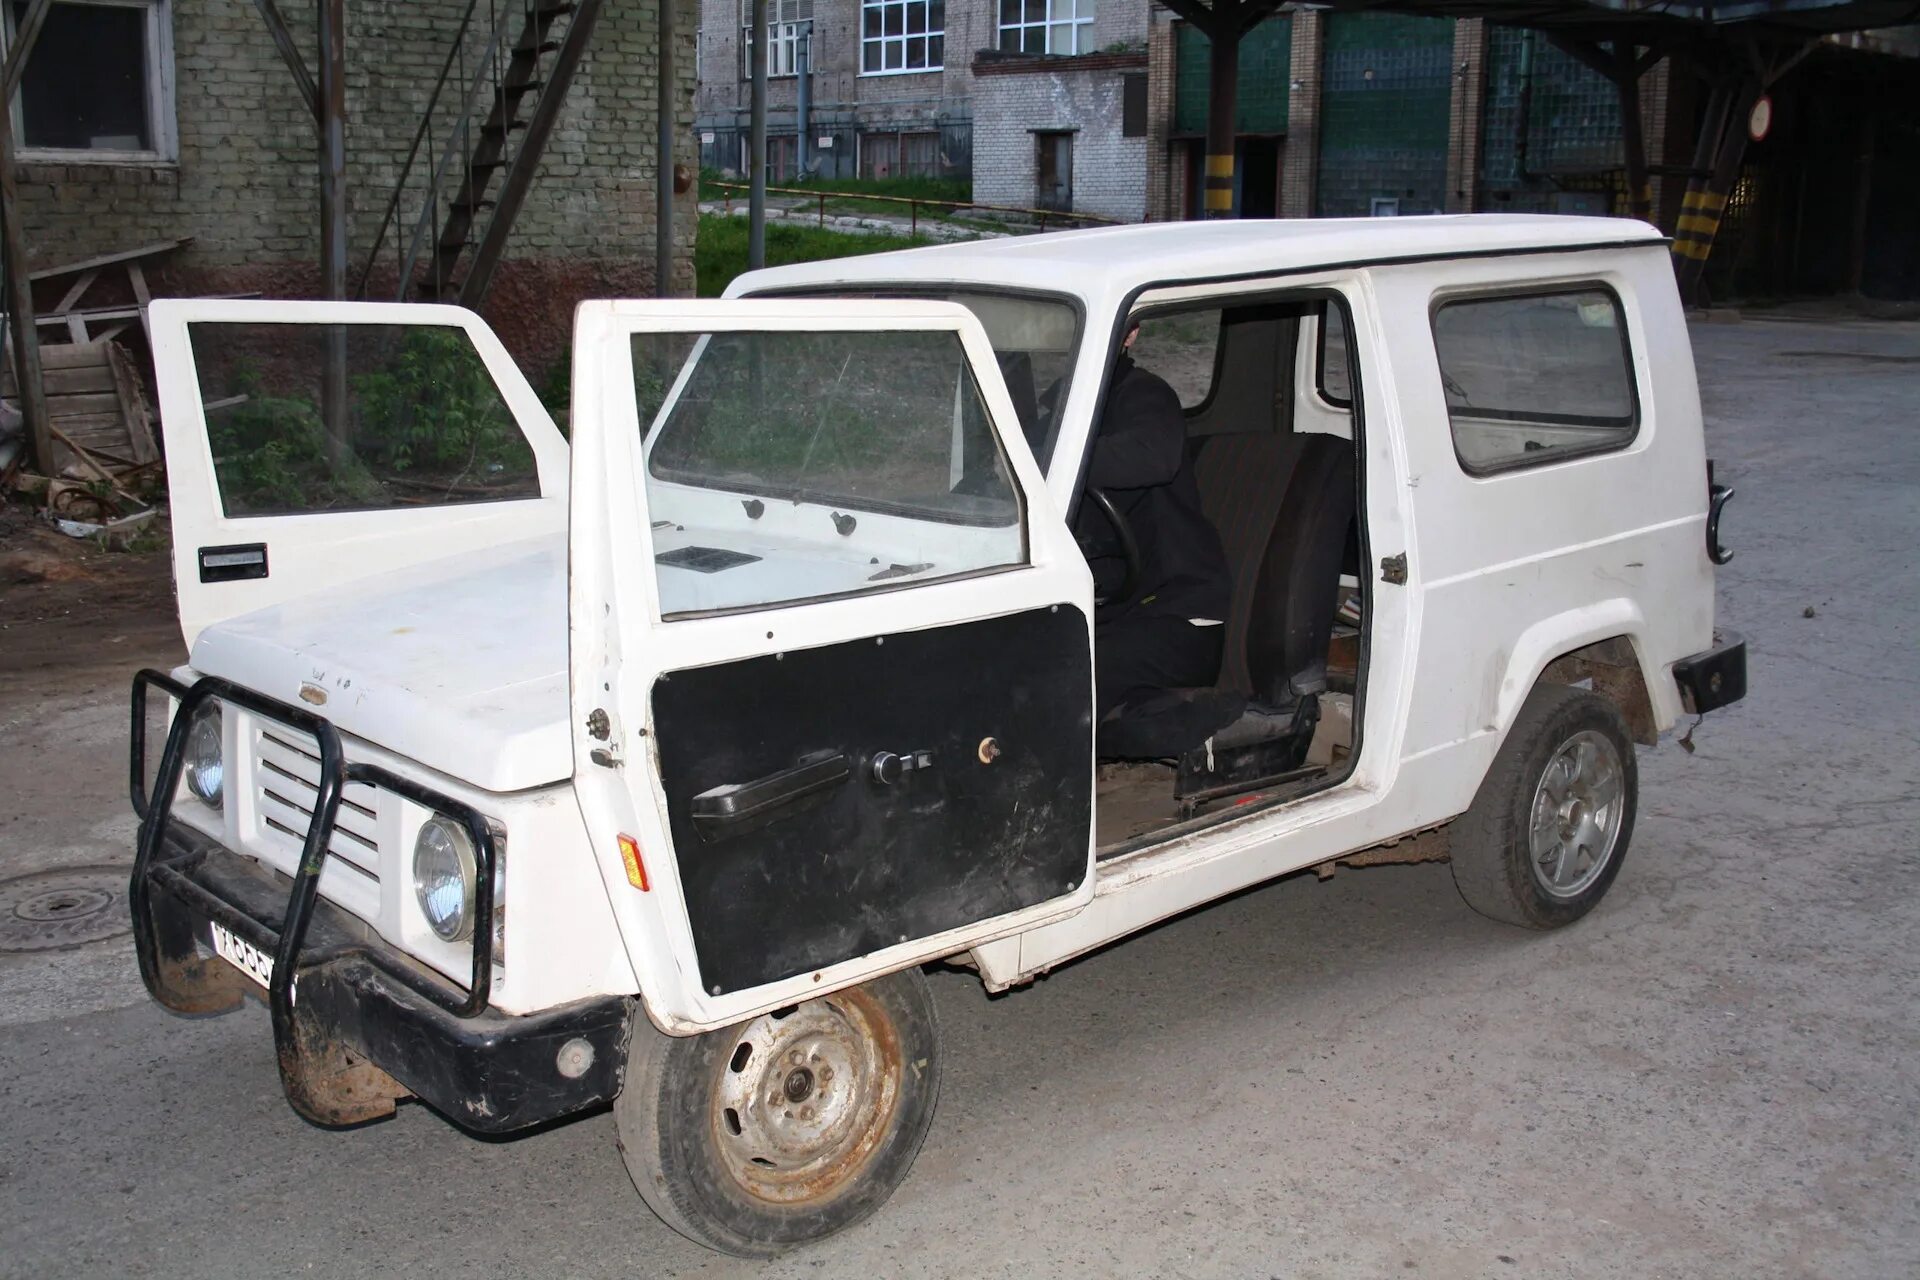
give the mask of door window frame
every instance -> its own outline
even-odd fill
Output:
[[[1429,304],[1428,323],[1435,363],[1444,387],[1446,372],[1439,345],[1437,324],[1440,312],[1448,306],[1462,303],[1505,301],[1595,293],[1605,294],[1612,302],[1629,395],[1629,412],[1621,438],[1584,446],[1553,447],[1530,454],[1524,452],[1486,464],[1471,463],[1460,451],[1458,435],[1453,428],[1453,405],[1442,402],[1454,455],[1463,472],[1475,480],[1489,479],[1520,470],[1526,470],[1623,451],[1632,447],[1641,436],[1644,416],[1639,367],[1631,336],[1627,302],[1619,290],[1603,279],[1589,279],[1436,291]]]
[[[850,314],[825,324],[819,314],[796,308],[783,316],[740,317],[737,309],[776,306],[801,299],[728,299],[708,307],[681,303],[672,317],[660,318],[615,308],[598,340],[609,344],[593,361],[601,385],[591,388],[592,398],[612,397],[595,408],[606,419],[608,431],[632,430],[635,494],[643,501],[650,476],[648,458],[658,422],[641,423],[634,395],[614,393],[633,384],[632,337],[643,332],[688,333],[771,331],[898,331],[910,329],[954,332],[961,342],[1015,495],[1022,549],[1020,562],[795,599],[698,610],[663,611],[656,573],[646,572],[647,624],[656,628],[873,599],[893,594],[1021,573],[1050,564],[1046,548],[1053,531],[1041,532],[1035,497],[1046,493],[1046,476],[1027,441],[979,322],[962,304],[888,298],[891,309],[870,315]],[[647,528],[640,557],[651,567],[655,553],[652,530]],[[687,376],[683,367],[663,403],[670,403]],[[850,300],[825,297],[807,300],[817,306]],[[1008,429],[1020,438],[1019,451],[1009,446]],[[576,378],[580,378],[579,350],[576,342]],[[1034,467],[1034,476],[1023,475],[1023,464]]]
[[[1271,817],[1276,811],[1349,786],[1360,776],[1367,740],[1365,731],[1369,676],[1373,659],[1377,596],[1369,530],[1363,386],[1352,299],[1334,282],[1291,285],[1276,275],[1271,288],[1245,287],[1252,282],[1158,281],[1133,289],[1117,307],[1108,363],[1081,452],[1075,490],[1067,517],[1070,524],[1077,515],[1100,419],[1112,390],[1112,370],[1126,332],[1133,324],[1158,315],[1169,315],[1286,302],[1322,302],[1341,310],[1353,390],[1352,435],[1346,439],[1353,449],[1356,493],[1357,580],[1362,612],[1352,714],[1353,734],[1345,767],[1303,789],[1283,786],[1256,800],[1183,821],[1098,850],[1102,864],[1181,842],[1199,833],[1260,817]],[[1161,291],[1211,285],[1209,292],[1142,305],[1140,298]],[[1302,388],[1294,387],[1296,407]]]

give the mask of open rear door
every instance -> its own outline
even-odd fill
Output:
[[[562,531],[566,520],[567,446],[520,371],[478,315],[450,305],[183,299],[154,301],[149,318],[168,465],[177,596],[186,644],[213,623],[334,586],[426,561]]]
[[[1092,582],[1028,450],[983,330],[962,306],[929,301],[589,302],[577,316],[573,421],[571,648],[576,790],[652,1015],[671,1031],[705,1029],[1003,936],[1081,908],[1092,897]]]

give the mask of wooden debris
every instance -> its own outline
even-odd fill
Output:
[[[111,341],[83,345],[59,345],[42,348],[43,376],[51,435],[55,443],[56,471],[67,477],[79,479],[101,478],[118,489],[121,477],[159,462],[159,453],[138,375],[125,351]],[[0,366],[0,397],[17,403],[17,389],[11,368]]]

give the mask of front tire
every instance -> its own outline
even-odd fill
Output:
[[[1625,722],[1614,702],[1596,693],[1569,686],[1541,684],[1530,693],[1468,811],[1452,824],[1451,861],[1456,886],[1473,910],[1497,920],[1538,930],[1571,924],[1596,906],[1616,878],[1629,844],[1637,808],[1637,763]]]
[[[874,1213],[903,1181],[928,1132],[941,1084],[936,1022],[925,979],[915,968],[750,1020],[722,1031],[686,1038],[668,1037],[639,1017],[630,1043],[626,1082],[614,1108],[622,1156],[643,1199],[666,1224],[701,1244],[739,1257],[766,1258],[845,1229]]]

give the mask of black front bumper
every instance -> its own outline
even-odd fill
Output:
[[[1745,641],[1737,632],[1721,631],[1715,634],[1715,645],[1710,649],[1675,662],[1672,670],[1686,712],[1698,715],[1729,705],[1744,698],[1747,690],[1747,658]]]
[[[185,687],[156,672],[143,671],[135,678],[133,698],[132,796],[142,821],[130,892],[135,942],[143,978],[156,1001],[180,1013],[223,1013],[260,989],[235,966],[212,954],[215,923],[274,959],[266,992],[283,1086],[294,1109],[319,1124],[353,1124],[390,1114],[396,1098],[414,1095],[465,1127],[490,1134],[514,1131],[609,1101],[619,1091],[633,1002],[606,996],[521,1016],[502,1014],[488,1005],[492,970],[490,929],[476,929],[473,979],[463,991],[393,948],[353,916],[318,898],[317,888],[342,788],[348,780],[399,789],[417,802],[466,824],[476,838],[478,920],[490,920],[494,842],[484,820],[463,804],[376,769],[344,763],[334,726],[317,716],[214,679]],[[221,699],[314,735],[322,758],[322,786],[297,872],[290,878],[242,857],[169,818],[183,763],[185,730],[195,710],[210,698]],[[144,782],[145,691],[156,684],[180,700],[149,803]]]

